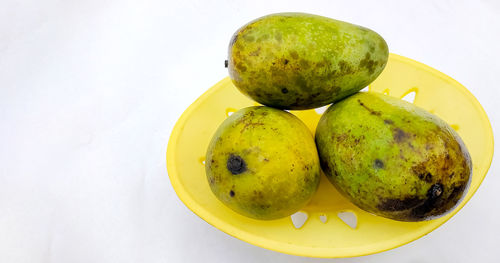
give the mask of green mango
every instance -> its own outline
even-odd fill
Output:
[[[296,212],[308,203],[318,187],[320,178],[320,164],[313,136],[303,122],[290,113],[269,107],[248,107],[235,112],[222,123],[214,135],[209,145],[206,156],[206,174],[211,190],[220,201],[233,210],[241,214],[255,219],[270,220],[288,216]]]
[[[380,216],[402,221],[419,221],[433,219],[443,215],[454,208],[465,194],[471,181],[472,165],[469,153],[460,137],[451,127],[438,117],[410,103],[383,94],[368,92],[360,92],[329,107],[321,118],[317,127],[315,139],[320,158],[321,166],[331,183],[345,196],[361,209]]]
[[[280,13],[262,17],[251,22],[239,29],[233,36],[230,42],[227,65],[229,70],[229,74],[234,84],[240,91],[261,104],[277,108],[298,110],[315,108],[329,104],[355,93],[368,85],[382,72],[388,59],[388,48],[384,39],[374,31],[360,26],[320,16],[301,13]]]

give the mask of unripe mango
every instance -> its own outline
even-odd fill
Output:
[[[400,221],[418,221],[436,218],[452,210],[466,193],[472,174],[472,165],[469,153],[459,135],[446,123],[438,117],[408,102],[385,95],[371,92],[360,92],[331,106],[322,116],[316,130],[316,141],[322,167],[327,177],[340,192],[360,208],[375,214]]]
[[[308,109],[323,106],[339,100],[356,92],[367,86],[381,73],[385,66],[388,58],[388,48],[384,39],[374,31],[360,26],[320,16],[301,13],[281,13],[262,17],[251,22],[239,29],[232,37],[229,47],[228,62],[229,74],[235,86],[243,93],[260,103],[272,107],[284,109]]]
[[[288,216],[296,212],[308,203],[317,189],[320,177],[320,166],[317,152],[313,137],[309,129],[296,117],[288,112],[268,107],[248,107],[235,112],[222,123],[214,135],[208,148],[206,156],[206,174],[211,190],[220,201],[233,210],[241,214],[255,219],[270,220]]]

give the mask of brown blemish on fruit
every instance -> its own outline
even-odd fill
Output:
[[[249,123],[245,123],[244,127],[241,129],[240,133],[243,133],[247,128],[252,127],[258,126],[262,126],[266,125],[264,123],[256,122],[247,122]]]
[[[258,56],[260,54],[261,48],[262,47],[258,47],[258,49],[249,53],[249,56]]]
[[[382,199],[381,203],[377,205],[377,208],[383,211],[387,211],[391,212],[407,210],[412,208],[418,205],[423,202],[423,200],[417,197],[409,197],[402,199],[398,199],[388,198]]]
[[[261,191],[253,190],[254,195],[253,198],[255,200],[262,200],[264,197],[263,193]]]
[[[336,70],[332,70],[331,73],[331,77],[335,78],[337,73],[337,71]]]
[[[294,59],[297,59],[299,56],[297,52],[298,51],[293,50],[289,52],[291,57]]]
[[[354,71],[349,63],[343,60],[340,60],[338,63],[339,68],[340,70],[339,75],[345,75],[353,73]]]
[[[393,121],[389,119],[386,119],[385,118],[384,123],[390,125],[394,124],[394,122]]]
[[[303,76],[299,75],[295,78],[295,84],[303,90],[306,91],[310,91],[311,88],[307,86],[307,84],[306,80]]]
[[[325,66],[327,62],[324,60],[322,61],[321,61],[317,63],[316,62],[316,66],[320,68]]]
[[[374,74],[373,73],[378,63],[375,61],[370,59],[371,57],[370,53],[367,52],[365,55],[364,59],[361,60],[359,64],[359,67],[364,68],[366,68],[370,74]]]
[[[395,128],[394,131],[393,136],[394,140],[398,143],[400,143],[410,138],[410,135],[399,128]]]
[[[454,162],[450,156],[449,153],[446,153],[444,158],[442,159],[441,168],[444,171],[450,170],[449,169],[454,167]]]
[[[418,177],[419,179],[429,183],[433,182],[432,181],[433,177],[431,173],[427,172],[428,173],[422,173],[418,175]]]
[[[236,68],[243,73],[244,71],[245,73],[247,69],[246,66],[245,67],[242,63],[238,63],[237,65],[236,63]]]
[[[308,61],[304,59],[300,59],[299,62],[299,64],[303,70],[308,69],[310,66]]]
[[[381,116],[381,112],[373,110],[367,106],[362,102],[360,101],[362,100],[357,99],[359,100],[357,100],[360,105],[361,106],[367,110],[373,115]]]

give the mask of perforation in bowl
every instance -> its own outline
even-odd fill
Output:
[[[231,116],[234,112],[238,111],[237,110],[233,108],[227,108],[225,112],[226,117],[227,117]]]
[[[411,103],[414,103],[417,95],[418,89],[417,87],[412,87],[402,95],[401,99]]]
[[[338,212],[337,215],[341,220],[343,222],[348,226],[353,229],[356,229],[357,227],[358,222],[357,217],[355,213],[351,211],[341,211],[343,212]]]
[[[291,215],[290,218],[292,222],[292,224],[296,229],[300,229],[304,226],[307,221],[309,216],[306,212],[300,211]]]
[[[322,115],[328,108],[329,107],[331,106],[329,105],[325,105],[327,106],[318,107],[320,108],[315,108],[314,110],[317,114]]]

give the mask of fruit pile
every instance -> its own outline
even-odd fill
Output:
[[[419,221],[432,219],[443,215],[454,208],[465,194],[471,179],[472,165],[468,151],[457,133],[440,118],[408,102],[378,93],[359,91],[377,78],[387,64],[388,48],[385,39],[370,29],[320,16],[300,13],[282,13],[261,17],[240,28],[233,36],[230,42],[227,66],[234,85],[244,94],[265,106],[244,108],[234,113],[221,124],[210,142],[206,156],[206,174],[211,190],[219,200],[236,212],[255,219],[270,220],[289,216],[308,204],[318,187],[322,171],[339,192],[360,208],[370,213],[400,221]],[[299,110],[316,108],[332,104],[322,116],[317,126],[315,138],[299,119],[284,109]]]

